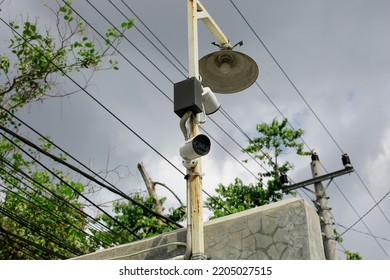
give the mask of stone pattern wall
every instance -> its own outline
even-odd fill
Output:
[[[236,214],[234,218],[231,216],[225,217],[215,222],[218,226],[211,226],[214,224],[208,224],[205,228],[205,236],[210,236],[205,241],[205,252],[213,259],[236,259],[275,260],[324,259],[321,235],[318,217],[312,208],[302,199],[295,199],[291,200],[287,200]],[[308,226],[314,223],[316,226]]]
[[[212,259],[237,260],[296,260],[325,259],[319,221],[314,209],[303,200],[293,198],[249,210],[211,221],[205,223],[204,229],[205,243],[205,254]],[[140,260],[155,259],[169,259],[179,255],[183,255],[185,251],[186,229],[181,229],[166,234],[100,251],[74,259],[136,259]]]

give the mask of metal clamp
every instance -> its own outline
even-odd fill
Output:
[[[195,173],[191,173],[185,174],[187,175],[183,178],[187,179],[191,177],[195,177],[198,176],[202,178],[205,176],[205,173],[193,172]]]

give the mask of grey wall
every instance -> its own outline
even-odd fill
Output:
[[[293,198],[249,210],[211,221],[206,222],[204,227],[205,245],[205,254],[212,259],[227,259],[231,260],[246,259],[269,260],[292,260],[325,259],[319,221],[318,216],[313,208],[302,199]],[[79,257],[74,259],[85,259],[89,260],[102,259],[169,259],[185,253],[186,229],[181,229],[166,234],[100,251]]]

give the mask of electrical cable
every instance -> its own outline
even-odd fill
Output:
[[[152,31],[142,20],[134,11],[134,10],[129,7],[129,5],[122,0],[121,1],[129,10],[129,11],[133,13],[136,17],[142,24],[152,35],[163,47],[178,63],[185,71],[186,72],[188,72],[187,68],[180,62],[177,58],[165,45]],[[186,76],[185,74],[180,71],[184,76]]]
[[[187,69],[180,62],[173,53],[169,51],[169,50],[145,24],[131,9],[127,4],[123,2],[125,5],[146,28],[154,37],[168,52],[183,68],[187,73]],[[156,50],[174,66],[178,72],[179,71],[182,75],[186,76],[186,74],[173,63],[171,61],[150,39],[134,24],[133,27],[152,45],[153,45]],[[122,15],[122,16],[128,20],[127,16],[125,15],[121,9],[110,0],[107,1]]]
[[[18,168],[14,166],[8,161],[3,158],[0,157],[0,161],[16,172],[22,175],[23,177],[28,179],[31,183],[35,184],[44,189],[53,196],[57,199],[62,202],[69,207],[74,209],[77,213],[83,216],[91,221],[93,225],[96,223],[107,229],[110,233],[110,231],[121,238],[118,234],[114,232],[108,227],[88,214],[82,211],[74,205],[70,203],[62,197],[55,193],[51,190],[36,180],[19,168]],[[111,241],[117,242],[118,241],[112,239]],[[95,229],[99,231],[99,227]]]
[[[273,55],[269,52],[271,56],[275,61],[279,67],[280,67],[282,71],[286,76],[289,81],[291,82],[294,87],[304,100],[312,111],[313,113],[318,119],[328,133],[329,135],[334,141],[341,151],[343,151],[342,150],[338,144],[330,133],[326,128],[324,125],[313,110],[300,93],[298,89],[296,88],[295,84],[293,84],[291,80],[287,74],[285,72],[280,66],[280,64],[274,59]],[[267,50],[268,51],[269,51],[268,49],[257,35],[258,38],[262,43]],[[241,15],[242,15],[240,11],[237,8],[231,0],[232,3]],[[243,17],[245,21],[247,20]],[[254,32],[255,34],[256,32],[254,31],[253,29]],[[250,24],[249,26],[251,27]],[[254,28],[250,28],[252,29]]]
[[[94,97],[84,88],[73,79],[66,73],[64,71],[54,64],[57,69],[74,83],[90,97],[96,102],[111,115],[135,135],[149,147],[165,160],[173,167],[178,170],[178,171],[184,175],[184,173],[179,169],[170,161],[152,146],[147,142],[138,134],[120,119],[99,101]],[[0,19],[0,20],[10,28],[19,36],[23,38],[20,33],[19,33],[6,22],[1,18]],[[141,207],[146,207],[133,200],[132,202],[137,204]],[[32,48],[39,52],[30,42],[26,42],[29,43]],[[182,226],[172,221],[172,223],[177,225],[178,227],[182,227]],[[167,216],[162,219],[167,219]],[[49,58],[48,60],[52,63],[52,62]],[[151,211],[150,209],[146,211]],[[124,195],[126,194],[122,194],[120,195]],[[156,215],[158,215],[157,212]]]
[[[36,243],[29,240],[21,236],[11,232],[5,229],[0,225],[0,231],[4,232],[5,233],[9,236],[11,236],[19,240],[25,244],[35,247],[35,248],[48,254],[56,257],[60,259],[66,259],[68,258],[59,253],[49,249]]]
[[[0,205],[0,213],[8,217],[19,224],[35,233],[52,242],[56,244],[64,249],[69,252],[75,255],[81,255],[84,253],[79,250],[71,247],[61,241],[60,239],[49,232],[46,232],[40,228],[40,227],[25,219],[12,212],[5,208]]]
[[[156,212],[155,212],[139,203],[139,202],[135,201],[130,197],[126,195],[121,191],[98,174],[81,162],[64,150],[37,131],[19,118],[6,109],[0,105],[0,109],[2,109],[12,116],[39,136],[47,141],[69,157],[85,168],[99,178],[110,185],[109,190],[121,196],[125,199],[129,200],[133,203],[147,211],[156,216]],[[48,156],[60,163],[68,167],[87,178],[92,181],[98,184],[107,189],[107,187],[103,186],[92,177],[83,172],[79,169],[56,157],[54,159],[52,154],[51,156],[48,152],[45,156]],[[39,148],[40,151],[45,154],[44,150],[41,149],[37,146],[31,142],[26,139],[23,140],[19,139],[30,146],[32,145],[36,148]],[[14,137],[18,137],[18,134],[12,133]],[[159,217],[167,222],[171,222],[164,219],[167,218]],[[8,130],[8,134],[12,131]],[[115,189],[115,191],[112,190],[111,187]]]
[[[343,150],[341,147],[327,128],[304,97],[300,91],[280,64],[265,44],[258,34],[254,29],[249,22],[242,13],[237,6],[232,0],[229,0],[235,9],[239,14],[251,30],[261,44],[272,59],[295,90],[307,106],[312,113],[335,144],[342,154],[344,154]],[[355,168],[355,172],[358,178],[371,197],[376,204],[377,202],[365,183],[362,179],[358,171]],[[390,225],[390,220],[379,206],[379,208],[382,214],[385,218]]]
[[[21,195],[15,192],[10,188],[0,183],[0,187],[1,187],[11,193],[15,196],[24,201],[33,205],[37,208],[38,208],[45,211],[44,212],[51,216],[55,218],[55,221],[59,222],[60,221],[65,222],[63,223],[72,227],[78,231],[95,240],[100,244],[102,244],[107,247],[111,246],[107,243],[99,239],[93,235],[80,228],[74,224],[68,221],[68,219],[64,219],[61,217],[51,209],[50,209],[41,202],[39,201],[35,198],[33,198],[34,202]],[[29,197],[29,194],[19,188],[16,188],[20,191],[28,197]],[[0,178],[8,183],[10,183],[7,179],[3,178],[0,174]],[[35,216],[39,214],[37,213],[36,212]]]
[[[123,228],[130,232],[138,239],[143,239],[131,229],[129,228],[123,223],[114,217],[106,211],[102,209],[96,204],[76,189],[63,179],[56,174],[46,166],[36,159],[29,153],[17,144],[3,133],[0,132],[0,136],[1,135],[25,154],[32,159],[42,167],[45,169],[64,184],[70,188],[76,193],[94,206]],[[28,140],[18,135],[7,128],[0,125],[0,129],[7,132],[14,137],[20,140],[24,143],[35,149],[41,153],[64,165],[73,169],[73,170],[77,169],[77,168],[69,164],[63,160],[47,152],[41,148],[37,146]],[[83,173],[86,178],[91,179],[96,183],[99,182],[100,185],[104,185],[106,187],[112,188],[101,183],[97,180],[91,176],[79,170],[79,173]]]
[[[230,135],[218,124],[210,117],[209,117],[214,124],[221,130],[235,143],[243,150],[243,146],[239,145],[237,141],[233,139],[234,138]],[[169,53],[173,55],[175,59],[179,62],[179,61],[149,28],[147,28],[150,33],[158,40]],[[110,21],[93,5],[87,0],[88,3],[111,25],[113,25],[111,21]],[[150,62],[149,58],[138,48],[134,46],[134,44],[126,37],[125,36],[126,41],[127,41],[140,52],[143,57],[144,57]],[[160,51],[158,47],[150,41],[144,33],[138,29],[137,30],[159,51]],[[126,15],[114,4],[109,0],[110,3],[127,19]],[[124,3],[129,10],[141,21],[141,20],[133,11],[128,5]],[[264,170],[264,167],[256,160],[255,160],[252,155],[248,153],[249,156],[254,159],[256,163],[259,164]],[[154,67],[160,72],[162,72],[162,70],[155,65],[155,64],[151,62]],[[164,56],[173,66],[175,66],[174,64],[168,57]],[[170,78],[165,75],[164,75],[173,85],[174,83]],[[229,155],[231,156],[242,165],[232,154],[228,152]],[[184,78],[185,77],[187,76],[179,70],[179,72],[183,74]],[[226,148],[225,150],[219,142],[218,144],[226,151]],[[250,171],[245,167],[243,168],[247,169],[251,174],[254,174]],[[228,121],[235,121],[232,119]],[[172,99],[169,100],[173,103]],[[142,25],[146,26],[144,23]],[[257,180],[257,176],[255,176],[256,178]],[[214,141],[216,141],[215,138]]]
[[[150,63],[167,79],[172,83],[174,83],[162,70],[158,68],[152,60],[147,56],[133,43],[125,36],[122,37],[130,44],[139,52],[141,53],[146,60]],[[107,19],[101,11],[96,8],[93,4],[91,4],[89,0],[85,0],[98,14],[106,20],[109,24],[113,26],[113,27],[117,32],[121,33],[121,31]],[[67,0],[62,0],[65,1]],[[83,20],[85,21],[84,18]]]
[[[242,163],[240,162],[236,159],[240,164]],[[82,18],[79,14],[78,15]],[[225,151],[227,151],[226,148]],[[76,10],[75,12],[77,13]],[[98,33],[96,30],[95,31]],[[229,154],[232,156],[230,153]],[[70,6],[70,8],[71,8],[71,7]],[[74,10],[74,9],[73,8],[73,10]],[[84,21],[85,21],[85,20],[84,19]],[[87,23],[88,23],[88,22],[87,21]],[[130,63],[131,63],[131,62],[130,61]],[[133,66],[134,66],[134,65],[133,64]],[[172,81],[171,80],[171,82],[172,82]],[[214,138],[214,140],[215,140],[215,139]],[[221,145],[221,147],[222,147],[222,146]],[[253,176],[253,173],[252,174]],[[255,177],[256,177],[256,176],[255,175]]]
[[[229,0],[236,10],[252,31],[259,41],[263,46],[272,59],[284,75],[293,87],[298,94],[302,99],[319,122],[324,129],[341,152],[343,153],[343,150],[330,132],[325,126],[313,109],[306,100],[291,79],[273,55],[257,33],[253,28],[245,17],[234,3],[232,0]],[[376,204],[377,202],[360,176],[356,169],[355,172],[363,185]],[[259,87],[274,106],[278,109],[279,113],[283,115],[279,109],[275,105],[269,97],[259,85],[257,84]],[[383,215],[388,223],[390,224],[390,221],[380,207],[380,210]],[[360,217],[355,210],[354,210],[356,214]],[[342,192],[340,188],[338,188],[340,192]],[[348,201],[345,195],[343,195],[347,200]],[[380,243],[376,240],[378,244]]]
[[[249,172],[257,179],[257,176],[255,175],[235,157],[222,145],[218,142],[215,138],[211,137],[217,144],[243,167]],[[127,41],[134,47],[135,47],[137,51],[141,53],[141,55],[147,59],[159,72],[163,72],[152,62],[151,62],[149,58],[137,47],[125,36],[124,36]],[[118,31],[116,32],[120,32],[120,30],[113,25],[111,21],[110,21],[93,5],[87,0],[87,1],[91,7],[92,6],[96,12],[100,15],[112,26]],[[99,35],[104,39],[104,38],[93,26],[89,24],[90,23],[84,19],[75,9],[68,5],[69,8],[71,9],[85,22]],[[112,46],[115,50],[139,72],[145,77],[144,73],[143,73],[122,54],[118,49],[113,46]],[[159,91],[173,103],[173,100],[163,93],[163,91],[153,83],[152,83]],[[165,75],[164,75],[172,84],[173,82],[170,78]],[[206,131],[203,129],[208,136],[210,136],[210,134]],[[210,198],[212,198],[208,193],[203,190]],[[220,129],[224,130],[219,126]],[[125,15],[123,16],[127,19]],[[227,119],[231,121],[229,118]],[[267,156],[269,155],[264,154]],[[150,79],[147,80],[150,81]],[[225,132],[227,135],[226,131]]]
[[[114,193],[126,198],[136,205],[149,212],[155,216],[160,218],[179,227],[183,227],[181,225],[170,219],[148,208],[142,204],[128,196],[121,191],[105,184],[99,181],[95,178],[76,167],[68,163],[62,159],[55,156],[51,154],[44,150],[25,138],[15,133],[4,126],[0,125],[0,129],[6,132],[24,143],[57,162],[75,171],[91,181],[109,190]],[[65,182],[55,174],[52,174],[62,181],[73,190],[80,195],[89,202],[119,224],[121,224],[131,232],[137,237],[137,234],[133,233],[133,231],[129,229],[121,222],[116,219],[102,209],[89,199],[75,189],[66,182]],[[29,156],[39,164],[50,172],[52,172],[48,169],[19,146],[2,133],[0,131],[0,134],[17,147],[27,155]],[[137,239],[141,239],[139,235]]]
[[[235,9],[251,30],[261,44],[269,55],[292,86],[313,114],[324,129],[336,145],[341,152],[343,155],[344,153],[342,149],[337,142],[333,136],[329,131],[310,105],[303,96],[302,94],[295,84],[277,60],[254,29],[233,1],[234,0],[229,0]]]
[[[353,231],[364,235],[371,236],[371,234],[366,232],[361,231],[351,228],[350,229],[349,227],[349,231]],[[375,238],[385,241],[390,242],[390,239],[388,238],[383,237],[375,236]],[[337,222],[337,226],[341,227],[345,229],[348,229],[348,227],[345,226],[338,223]]]
[[[342,236],[351,229],[358,223],[373,210],[378,206],[380,202],[382,202],[390,193],[390,189],[377,203],[376,202],[372,208],[371,208],[361,217],[354,223],[349,227],[342,233],[339,236],[341,237]]]
[[[47,58],[49,62],[53,64],[61,73],[69,79],[83,91],[100,106],[118,121],[123,125],[143,142],[150,148],[166,161],[174,168],[184,176],[185,174],[177,167],[157,150],[132,129],[105,106],[99,101],[94,97],[84,88],[60,68],[56,65],[49,59]],[[124,57],[126,61],[130,64],[144,77],[157,89],[168,99],[173,102],[171,98],[169,97],[154,83],[141,71],[130,61],[114,46],[110,43],[109,45],[117,51],[120,55]],[[63,0],[64,3],[71,9],[82,19],[100,36],[103,38],[105,37],[102,35],[71,6]],[[0,17],[0,20],[10,28],[16,34],[23,39],[20,33],[19,33],[11,26]],[[29,42],[27,42],[28,44],[43,56],[45,56]],[[212,199],[212,197],[204,190],[202,191]],[[183,227],[177,223],[179,227]]]
[[[121,191],[118,189],[104,178],[102,177],[87,166],[81,162],[64,150],[49,139],[40,133],[25,122],[12,113],[8,110],[2,106],[0,104],[0,108],[17,120],[25,126],[41,137],[43,139],[54,146],[70,158],[72,159],[92,173],[96,176],[101,179],[112,187],[119,191]],[[215,199],[206,192],[204,191],[210,198],[210,199],[215,200]],[[125,199],[129,200],[127,194],[126,196],[122,196],[124,200]],[[229,213],[230,213],[226,208],[225,210]],[[218,203],[219,205],[219,201],[214,201]],[[222,206],[221,204],[222,208],[224,208],[223,204]]]
[[[335,181],[333,179],[333,183],[355,213],[361,221],[361,217],[355,208],[349,200],[342,190]],[[276,105],[271,99],[263,88],[257,83],[256,83],[259,88],[268,99],[275,108],[276,108],[283,118],[286,118],[279,108]],[[365,222],[363,220],[362,222],[363,224],[369,232],[371,232],[371,236],[375,239],[376,242],[385,253],[387,256],[387,254],[383,247],[375,237]],[[303,142],[308,149],[311,150],[310,146],[309,146],[305,140],[301,137],[302,142]],[[385,218],[389,223],[389,221],[387,217],[382,210],[379,205],[378,207]],[[326,173],[329,173],[325,166],[321,162],[320,164]],[[295,131],[295,129],[290,122],[288,122],[291,128]],[[371,196],[376,204],[376,200],[373,197],[371,194]],[[366,186],[367,191],[370,193],[367,188]],[[358,174],[357,175],[360,177]]]
[[[145,58],[161,73],[173,84],[175,83],[155,64],[137,47],[125,36],[124,37],[127,42],[128,42]],[[100,15],[112,26],[119,32],[121,31],[113,25],[111,21],[106,18],[98,9],[87,0],[86,0],[89,4],[89,5],[93,7],[96,12]],[[249,171],[250,170],[246,167],[225,148],[214,138],[212,139],[240,164],[253,175],[253,173]],[[69,9],[70,8],[82,19],[99,35],[104,39],[104,37],[85,20],[75,9],[68,5]],[[153,83],[152,83],[167,99],[173,103],[173,100],[166,95],[162,90]],[[117,49],[113,46],[112,46],[125,60],[129,62],[127,58]],[[136,70],[145,76],[138,68],[133,65],[135,64],[130,63]],[[206,134],[210,136],[209,132],[208,134],[204,129],[202,130],[206,132]],[[255,176],[254,174],[255,178],[257,178],[256,174]],[[150,79],[147,80],[150,81]]]

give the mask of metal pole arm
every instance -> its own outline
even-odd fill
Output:
[[[330,179],[350,173],[354,172],[354,171],[353,167],[345,167],[347,168],[341,170],[330,173],[320,176],[311,179],[285,187],[283,188],[283,192],[287,192],[303,187],[317,183],[326,180]]]
[[[233,48],[232,47],[228,38],[227,37],[216,23],[211,16],[200,2],[199,0],[197,3],[197,19],[201,19],[205,24],[209,30],[214,36],[216,38],[223,49],[229,48]]]

